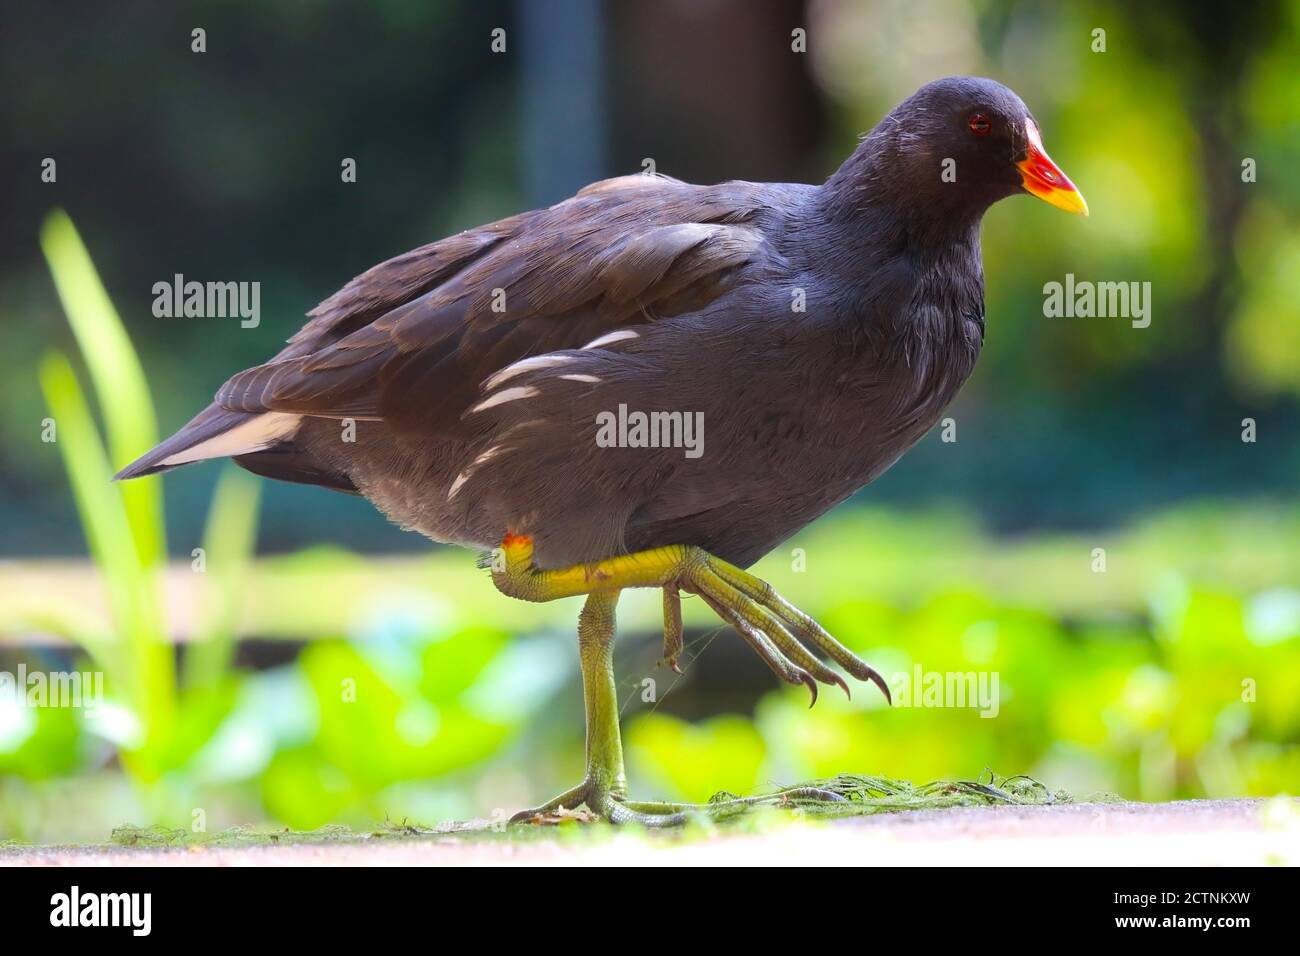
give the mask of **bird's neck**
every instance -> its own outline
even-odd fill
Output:
[[[987,203],[966,199],[950,184],[940,184],[938,164],[916,163],[916,156],[902,157],[892,142],[872,142],[881,135],[879,128],[817,191],[806,208],[807,228],[817,234],[817,271],[834,278],[841,315],[856,327],[906,346],[977,352],[983,331],[984,285],[980,246],[980,226]]]
[[[876,128],[819,189],[817,215],[834,228],[886,252],[908,253],[922,261],[949,256],[954,249],[971,249],[978,260],[979,230],[983,215],[995,197],[974,194],[966,186],[943,181],[941,157],[918,154],[915,144],[905,143],[900,128],[887,122]]]
[[[898,164],[889,164],[890,152],[860,148],[812,197],[803,211],[799,231],[815,234],[816,271],[835,279],[845,311],[878,328],[884,324],[914,333],[912,320],[929,305],[945,319],[956,322],[965,315],[983,315],[983,274],[980,245],[980,228],[985,205],[953,202],[954,189],[936,190],[937,197],[899,180]]]

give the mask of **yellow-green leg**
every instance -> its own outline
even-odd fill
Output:
[[[812,644],[859,678],[874,681],[888,697],[888,688],[878,674],[760,579],[692,546],[668,546],[562,569],[540,570],[532,564],[532,540],[526,536],[507,535],[502,546],[503,561],[493,565],[493,581],[504,594],[536,602],[584,594],[589,595],[579,620],[579,647],[586,716],[586,776],[583,783],[537,808],[516,815],[515,822],[582,804],[614,823],[634,822],[653,827],[680,825],[695,811],[716,812],[789,797],[840,799],[836,794],[808,789],[705,805],[628,802],[621,744],[613,660],[616,607],[620,591],[627,587],[659,587],[664,589],[665,656],[674,670],[683,644],[679,589],[698,594],[726,621],[731,624],[784,681],[809,686],[815,703],[818,680],[849,690],[842,678],[810,653],[801,641]]]
[[[579,618],[579,652],[583,683],[586,724],[586,774],[583,782],[540,807],[514,815],[513,822],[523,822],[561,808],[571,809],[584,803],[594,812],[615,823],[635,822],[654,827],[679,825],[685,818],[671,812],[644,813],[629,809],[620,802],[627,790],[621,743],[617,694],[613,665],[613,648],[616,625],[615,610],[620,591],[601,590],[589,595]]]

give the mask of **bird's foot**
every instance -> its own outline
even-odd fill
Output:
[[[593,786],[591,782],[585,780],[582,784],[565,791],[540,806],[518,812],[511,816],[509,821],[510,825],[529,823],[566,811],[574,810],[585,804]]]
[[[644,804],[645,809],[632,806],[615,795],[610,788],[589,779],[576,787],[564,792],[541,806],[520,812],[511,817],[511,825],[545,822],[551,817],[563,811],[573,810],[585,805],[590,811],[610,823],[618,825],[635,824],[650,828],[663,828],[679,826],[685,823],[689,815],[687,811],[667,804]]]
[[[673,667],[682,645],[679,589],[698,594],[723,620],[734,627],[779,678],[793,684],[804,684],[810,689],[813,704],[817,698],[817,682],[837,685],[849,696],[848,684],[808,649],[809,644],[859,679],[873,681],[890,701],[889,687],[879,673],[833,637],[812,618],[782,597],[770,584],[698,548],[690,548],[677,577],[664,587],[665,655]]]
[[[533,567],[531,539],[506,536],[504,568],[493,567],[493,580],[503,592],[535,602],[580,593],[589,594],[579,618],[578,645],[583,677],[587,769],[584,782],[535,809],[514,815],[512,823],[531,822],[585,805],[593,813],[614,824],[637,824],[650,828],[678,827],[696,814],[717,818],[758,804],[806,799],[843,800],[839,794],[814,788],[795,788],[764,796],[718,800],[702,805],[629,802],[619,727],[619,704],[613,666],[615,611],[621,588],[657,586],[664,589],[665,647],[673,663],[682,645],[679,588],[703,595],[725,620],[735,625],[779,675],[795,683],[807,683],[815,692],[817,679],[848,687],[795,638],[795,633],[847,667],[856,676],[874,680],[889,694],[880,676],[761,580],[695,547],[671,546],[563,569],[546,570]]]
[[[672,545],[554,570],[537,569],[532,562],[533,544],[530,536],[510,534],[501,543],[502,566],[493,568],[493,581],[503,593],[532,602],[632,587],[659,587],[663,589],[665,660],[675,671],[683,645],[680,591],[698,594],[724,621],[733,626],[781,679],[808,687],[815,703],[818,682],[836,685],[849,694],[847,683],[808,649],[810,645],[860,679],[873,681],[889,699],[889,688],[880,674],[841,644],[810,617],[782,597],[768,583],[696,546]]]
[[[790,788],[773,794],[749,797],[714,800],[707,803],[686,803],[628,800],[589,779],[538,807],[520,812],[511,817],[511,825],[542,822],[551,816],[583,806],[608,822],[617,825],[631,824],[656,829],[681,826],[692,819],[724,819],[760,805],[787,805],[795,800],[823,800],[829,802],[845,802],[846,798],[835,792],[813,787]]]

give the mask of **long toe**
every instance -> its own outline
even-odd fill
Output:
[[[700,595],[723,621],[731,625],[783,681],[808,685],[814,704],[817,697],[817,682],[837,686],[851,697],[849,687],[844,679],[809,650],[810,645],[843,666],[856,677],[874,682],[889,700],[888,687],[877,672],[841,644],[811,618],[780,596],[768,583],[708,554],[685,569],[681,580],[673,584]],[[665,592],[667,634],[668,596]]]
[[[892,703],[892,697],[886,682],[878,672],[846,647],[823,628],[811,617],[785,599],[768,583],[720,559],[710,556],[707,563],[710,570],[729,585],[778,617],[791,634],[799,640],[816,648],[859,680],[870,681],[880,689],[888,702]]]
[[[541,806],[521,811],[513,815],[508,822],[512,825],[531,823],[562,810],[571,810],[582,805],[587,799],[592,786],[585,780],[583,783],[560,794]]]

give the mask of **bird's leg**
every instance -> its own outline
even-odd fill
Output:
[[[836,684],[849,692],[843,680],[807,650],[802,641],[813,645],[859,678],[872,680],[888,695],[888,688],[878,674],[760,579],[694,546],[673,545],[554,570],[537,569],[532,562],[532,538],[508,534],[501,545],[504,561],[493,564],[493,583],[505,594],[537,603],[582,594],[589,595],[579,620],[579,646],[585,701],[587,770],[584,782],[536,809],[514,815],[517,823],[560,808],[570,809],[583,804],[612,823],[636,823],[655,828],[682,824],[691,812],[718,813],[759,803],[798,798],[840,800],[840,795],[814,788],[799,788],[770,795],[699,805],[627,802],[613,663],[615,609],[620,591],[626,587],[660,587],[664,589],[665,656],[674,669],[682,644],[679,588],[698,594],[726,621],[733,625],[778,675],[792,683],[806,683],[816,700],[816,681]]]
[[[617,691],[613,665],[613,650],[616,626],[616,607],[620,591],[602,591],[591,594],[587,599],[580,615],[578,640],[586,722],[586,781],[592,792],[587,797],[625,796],[627,788],[621,743]]]
[[[524,822],[561,808],[571,809],[585,803],[588,808],[613,823],[637,823],[652,827],[674,826],[684,822],[684,815],[670,812],[645,813],[626,807],[620,800],[626,796],[626,781],[621,744],[616,684],[613,668],[613,648],[615,632],[615,610],[619,594],[618,590],[601,590],[589,594],[580,616],[578,641],[583,684],[586,724],[586,773],[584,782],[540,807],[514,815],[511,822]]]
[[[614,824],[635,823],[655,829],[682,825],[690,813],[725,813],[760,803],[793,798],[843,800],[843,796],[813,788],[799,788],[768,796],[743,798],[707,804],[681,804],[657,802],[632,803],[626,800],[626,781],[621,743],[616,683],[613,668],[613,649],[618,591],[597,591],[589,595],[579,618],[579,652],[583,682],[586,723],[586,774],[583,782],[540,806],[514,815],[512,822],[524,822],[559,809],[573,809],[583,804]]]
[[[508,534],[501,545],[502,562],[493,566],[493,583],[505,594],[525,600],[543,602],[559,598],[630,587],[664,587],[665,653],[670,665],[675,665],[681,642],[678,588],[701,596],[722,619],[733,626],[778,676],[790,683],[808,685],[815,702],[818,681],[848,690],[846,682],[808,650],[809,644],[859,679],[873,681],[889,699],[889,690],[883,678],[809,617],[778,594],[769,584],[695,546],[671,545],[557,569],[541,570],[532,564],[533,543],[530,536]]]

